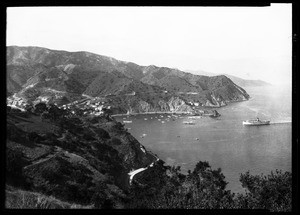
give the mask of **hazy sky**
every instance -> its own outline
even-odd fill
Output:
[[[116,58],[116,59],[133,62],[142,65],[152,65],[163,66],[185,70],[202,70],[213,73],[226,73],[249,79],[259,79],[274,83],[291,83],[292,33],[292,4],[272,4],[271,7],[23,7],[7,9],[7,45],[32,46],[39,46],[54,49],[70,51],[87,51]]]

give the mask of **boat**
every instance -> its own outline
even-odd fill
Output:
[[[196,123],[193,121],[183,121],[184,124],[193,125]]]
[[[203,117],[201,116],[190,116],[187,118],[192,119],[199,119]]]
[[[215,118],[221,116],[221,114],[220,114],[215,110],[213,110],[212,113],[203,113],[202,116],[208,116],[212,118]]]
[[[214,118],[221,116],[216,110],[213,110],[213,113],[209,115],[209,117]]]
[[[252,125],[256,126],[263,125],[270,125],[270,120],[261,120],[258,118],[254,120],[249,120],[243,121],[243,125]]]
[[[123,123],[132,123],[132,121],[128,121],[124,120]]]

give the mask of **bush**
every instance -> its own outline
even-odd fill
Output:
[[[49,118],[53,120],[58,119],[60,117],[65,117],[63,116],[67,115],[67,111],[65,111],[61,109],[59,109],[56,105],[52,104],[50,104],[48,110]]]
[[[241,174],[240,179],[242,186],[249,191],[244,195],[240,195],[238,198],[238,203],[239,207],[244,208],[267,209],[271,211],[291,211],[292,207],[291,203],[292,195],[292,173],[288,172],[283,173],[282,171],[276,170],[277,171],[266,176],[264,175],[250,175],[249,171],[244,174]]]
[[[115,137],[114,136],[111,140],[112,145],[121,145],[122,143],[123,142],[119,139]]]
[[[30,163],[26,160],[25,159],[22,152],[10,149],[11,148],[7,148],[6,153],[6,183],[19,187],[29,188],[28,187],[29,185],[24,176],[22,171],[23,167],[29,164]]]
[[[96,133],[97,133],[100,138],[106,139],[110,139],[110,137],[109,133],[105,130],[101,128],[96,128],[98,129],[94,129]]]
[[[34,107],[34,112],[38,114],[40,114],[47,110],[47,106],[46,103],[40,102],[41,103],[37,103]]]
[[[37,141],[41,140],[40,134],[39,136],[36,132],[31,132],[26,134],[27,135],[27,139],[32,142],[39,142]]]
[[[26,143],[26,135],[27,135],[23,130],[19,129],[16,125],[12,124],[9,124],[8,123],[6,133],[8,141],[9,140],[23,144]]]
[[[19,151],[13,150],[9,148],[7,148],[6,155],[6,169],[7,173],[15,175],[22,175],[23,159],[22,160],[23,154],[23,153]]]

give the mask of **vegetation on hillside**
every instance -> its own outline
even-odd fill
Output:
[[[241,174],[240,179],[241,184],[247,191],[243,194],[236,194],[226,189],[227,183],[221,169],[212,169],[208,162],[199,161],[193,170],[186,175],[181,173],[180,167],[168,166],[161,160],[155,162],[153,166],[135,176],[131,185],[129,185],[128,173],[132,168],[136,169],[147,166],[157,159],[149,153],[145,153],[140,150],[140,143],[125,130],[123,125],[111,118],[108,111],[99,116],[82,116],[79,110],[67,110],[61,109],[54,105],[40,103],[32,107],[28,106],[25,112],[9,107],[7,109],[6,190],[6,207],[11,208],[148,208],[209,209],[266,209],[272,211],[291,211],[292,187],[292,174],[288,172],[282,172],[278,170],[267,175],[252,175],[248,172]]]
[[[195,75],[178,70],[165,67],[147,66],[142,66],[132,63],[128,63],[107,57],[85,52],[70,52],[51,50],[45,48],[35,47],[25,47],[9,46],[7,49],[7,91],[11,94],[17,93],[21,97],[33,101],[38,101],[43,97],[60,104],[67,101],[72,102],[81,98],[83,94],[95,97],[101,97],[113,95],[118,96],[122,95],[122,102],[126,103],[127,95],[132,95],[138,103],[146,103],[150,104],[152,110],[161,111],[159,104],[160,99],[156,98],[157,96],[162,97],[166,90],[170,96],[179,96],[183,93],[182,99],[188,98],[187,100],[200,103],[205,106],[209,100],[213,105],[219,105],[234,101],[241,101],[249,98],[249,95],[241,88],[235,85],[230,79],[223,75],[212,77]],[[121,111],[126,107],[120,105],[116,107]],[[147,113],[148,108],[141,110]],[[186,93],[194,93],[192,97]],[[134,102],[129,105],[134,106]]]
[[[155,157],[141,151],[139,143],[124,129],[123,125],[115,121],[105,113],[101,116],[95,117],[81,116],[77,115],[78,110],[72,111],[61,109],[54,105],[47,105],[43,103],[39,103],[32,107],[27,107],[25,112],[13,108],[7,107],[7,132],[6,183],[18,189],[40,193],[47,196],[52,196],[70,204],[93,205],[97,208],[110,207],[120,207],[126,196],[124,192],[128,189],[128,173],[131,168],[138,168],[149,164],[154,161]]]
[[[277,171],[268,175],[253,176],[248,172],[239,176],[243,187],[247,190],[245,194],[236,194],[226,189],[227,182],[220,168],[216,170],[212,170],[208,162],[199,161],[192,172],[191,171],[186,175],[180,174],[180,167],[175,167],[163,166],[163,163],[157,163],[155,167],[138,175],[136,180],[130,191],[130,199],[127,204],[127,208],[170,209],[265,209],[271,211],[291,211],[291,203],[292,183],[291,181],[292,177],[290,172],[285,172]]]

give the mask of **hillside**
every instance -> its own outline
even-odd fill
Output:
[[[5,207],[11,209],[109,209],[243,209],[266,209],[272,211],[291,211],[292,181],[292,176],[290,172],[277,171],[266,176],[262,175],[252,176],[247,172],[239,176],[242,186],[247,190],[246,194],[235,194],[226,189],[227,182],[220,168],[213,170],[207,161],[199,161],[193,170],[184,175],[180,171],[180,167],[168,166],[145,148],[132,136],[126,130],[122,124],[115,121],[109,114],[105,113],[99,116],[79,116],[76,109],[65,110],[53,105],[46,106],[43,102],[28,108],[24,112],[7,106],[6,175],[6,184]],[[130,181],[129,173],[145,168]],[[274,195],[265,195],[273,192]]]
[[[160,111],[187,112],[192,113],[196,108],[219,107],[231,102],[242,101],[250,98],[245,90],[224,75],[211,77],[195,75],[171,68],[151,66],[145,67],[132,63],[119,61],[115,59],[86,52],[74,52],[58,51],[36,47],[13,47],[7,47],[7,108],[5,180],[6,192],[5,207],[10,208],[28,208],[49,209],[77,208],[154,209],[265,209],[273,211],[291,211],[292,194],[292,173],[276,171],[267,176],[252,176],[247,172],[239,176],[242,186],[247,190],[246,194],[234,194],[226,188],[227,183],[221,169],[212,169],[208,162],[199,161],[193,170],[184,175],[180,171],[180,167],[169,166],[148,150],[131,135],[122,123],[116,121],[111,115],[118,113],[139,113]],[[139,171],[131,181],[130,177],[134,171]]]
[[[210,73],[205,71],[199,70],[185,70],[186,72],[200,75],[209,76],[224,75],[229,78],[236,84],[241,87],[255,87],[266,86],[270,86],[271,84],[267,82],[260,80],[251,80],[245,79],[235,76],[227,74],[220,74]]]
[[[7,166],[6,183],[11,186],[31,191],[53,196],[61,200],[72,203],[85,205],[98,202],[106,199],[114,202],[114,204],[120,205],[124,200],[125,194],[129,188],[129,178],[128,173],[133,169],[137,169],[149,165],[157,159],[152,153],[147,151],[135,138],[128,133],[121,123],[119,123],[107,115],[95,117],[80,117],[67,110],[60,109],[53,105],[47,107],[41,103],[34,108],[24,112],[8,107],[7,112]]]
[[[270,86],[271,84],[261,80],[250,80],[244,79],[234,76],[226,74],[223,74],[230,78],[233,82],[242,87],[257,87],[266,86]]]
[[[87,52],[74,52],[60,51],[37,47],[26,47],[8,46],[7,51],[7,91],[10,95],[14,94],[29,103],[41,101],[51,102],[61,104],[61,101],[68,102],[73,102],[84,98],[84,95],[92,97],[99,97],[116,96],[120,99],[123,96],[121,103],[127,103],[126,107],[121,105],[114,106],[115,110],[122,110],[122,113],[132,110],[138,110],[141,112],[149,110],[160,111],[166,110],[170,111],[170,107],[159,104],[163,103],[168,104],[171,98],[176,99],[180,99],[187,106],[183,109],[194,109],[189,103],[199,103],[199,107],[219,107],[231,102],[247,100],[249,96],[245,91],[225,76],[216,76],[212,77],[195,75],[178,70],[165,67],[147,66],[142,66],[129,62],[120,61],[113,58],[94,54]],[[124,98],[128,95],[135,98]]]

